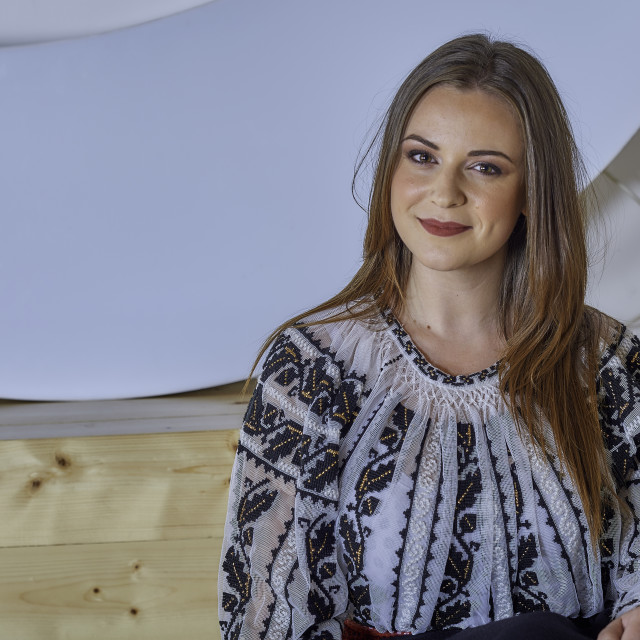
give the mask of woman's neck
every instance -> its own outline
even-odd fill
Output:
[[[475,269],[473,273],[439,272],[418,267],[412,268],[406,293],[405,304],[399,315],[402,323],[416,345],[431,364],[453,375],[473,373],[489,366],[500,358],[505,344],[501,334],[498,307],[500,279],[493,273],[485,273]]]

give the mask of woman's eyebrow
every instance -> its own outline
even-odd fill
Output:
[[[475,150],[468,153],[468,156],[474,157],[477,156],[497,156],[502,157],[514,164],[512,159],[506,154],[500,151],[494,150]]]
[[[401,141],[403,142],[409,140],[415,140],[428,147],[434,150],[439,150],[439,147],[434,143],[428,140],[427,140],[416,134],[410,134]]]
[[[475,150],[471,151],[467,154],[469,157],[486,156],[497,156],[502,157],[509,161],[510,163],[515,164],[511,158],[506,154],[500,151],[494,150],[484,150]],[[437,151],[441,149],[436,144],[416,134],[410,134],[403,139],[402,142],[409,140],[414,140],[419,142],[427,147]]]

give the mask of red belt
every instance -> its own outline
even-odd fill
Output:
[[[410,636],[411,632],[379,632],[372,628],[361,625],[351,620],[346,619],[344,623],[342,636],[342,640],[372,640],[382,638],[390,638],[406,636]]]

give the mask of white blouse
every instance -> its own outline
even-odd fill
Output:
[[[219,578],[221,627],[223,639],[341,639],[341,622],[346,616],[382,632],[421,633],[431,629],[464,628],[534,610],[548,610],[568,616],[590,616],[612,605],[613,616],[640,604],[640,521],[640,473],[636,446],[640,443],[640,343],[633,334],[624,331],[603,353],[598,384],[602,428],[619,494],[632,507],[633,519],[609,507],[599,548],[593,548],[581,501],[568,473],[562,472],[549,435],[550,456],[544,458],[525,435],[519,434],[499,392],[497,365],[472,375],[451,376],[429,365],[391,314],[378,324],[357,320],[289,329],[279,336],[266,359],[258,386],[248,407],[233,473]]]

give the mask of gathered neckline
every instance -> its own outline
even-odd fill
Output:
[[[430,363],[415,345],[407,332],[399,321],[391,311],[388,310],[382,314],[387,325],[387,329],[401,348],[402,352],[415,367],[430,380],[453,386],[470,386],[498,376],[500,360],[488,367],[480,371],[468,374],[454,375],[445,372]]]

